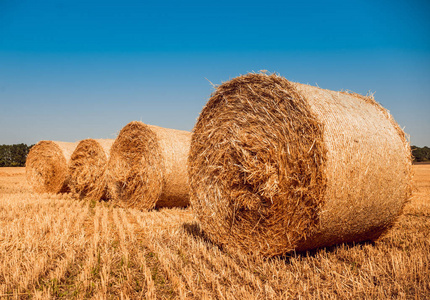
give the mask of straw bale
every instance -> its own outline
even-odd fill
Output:
[[[41,141],[31,148],[26,160],[26,177],[28,182],[35,192],[42,193],[61,193],[69,191],[68,182],[68,163],[72,154],[78,143],[74,143],[54,141]]]
[[[401,212],[410,195],[411,165],[411,153],[405,135],[387,111],[371,98],[340,92],[335,92],[289,81],[277,75],[249,74],[234,79],[219,86],[203,109],[193,130],[189,159],[190,200],[194,211],[208,237],[219,245],[253,254],[268,256],[283,254],[295,250],[299,251],[346,242],[356,242],[376,239],[390,227]]]
[[[72,155],[69,164],[69,173],[70,177],[69,184],[71,192],[79,196],[79,198],[89,198],[96,200],[107,199],[106,167],[111,147],[114,141],[113,139],[85,139],[79,143]]]
[[[141,122],[134,121],[126,125],[120,132],[112,147],[107,169],[108,192],[110,197],[125,207],[131,207],[145,210],[157,207],[186,207],[189,203],[189,188],[186,164],[188,155],[191,136],[190,132],[164,128],[145,124]]]

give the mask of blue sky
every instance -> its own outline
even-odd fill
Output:
[[[276,72],[290,80],[314,85],[333,90],[350,90],[360,93],[375,92],[375,99],[386,107],[410,136],[412,144],[430,146],[430,1],[245,1],[94,1],[60,1],[0,0],[0,144],[24,143],[31,144],[43,139],[73,141],[88,138],[113,138],[124,125],[133,120],[176,129],[191,130],[199,113],[213,90],[210,83],[219,84],[239,75],[261,70]]]

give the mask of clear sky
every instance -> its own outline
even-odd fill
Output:
[[[79,0],[0,0],[0,144],[24,143],[31,144],[43,139],[73,141],[88,138],[114,138],[122,127],[133,120],[176,129],[191,130],[200,111],[214,90],[210,83],[219,84],[239,75],[261,70],[276,72],[290,80],[314,85],[333,90],[350,90],[363,94],[374,91],[376,100],[389,110],[400,125],[411,137],[411,143],[420,146],[430,146],[430,0],[320,1],[181,1],[105,0],[101,1]]]

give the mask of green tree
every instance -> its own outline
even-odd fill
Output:
[[[26,159],[29,151],[32,146],[28,146],[22,143],[21,144],[7,145],[0,145],[0,167],[18,167],[25,166]]]
[[[416,146],[412,146],[411,149],[412,149],[412,153],[414,157],[414,161],[419,162],[430,161],[430,148],[426,146],[425,146],[421,148]]]

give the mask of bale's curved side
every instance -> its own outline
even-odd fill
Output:
[[[410,186],[410,151],[403,133],[385,110],[374,101],[353,95],[292,83],[277,75],[249,74],[234,79],[219,86],[201,113],[193,132],[189,161],[190,191],[191,203],[203,229],[214,242],[229,247],[239,248],[246,252],[271,256],[294,250],[303,250],[345,242],[375,239],[394,223],[409,196]]]
[[[163,175],[163,186],[161,194],[159,198],[156,202],[156,207],[184,207],[189,205],[189,188],[187,168],[187,162],[191,140],[191,133],[186,131],[165,128],[149,125],[152,131],[156,133],[164,166]]]
[[[188,202],[188,179],[186,171],[186,158],[188,153],[190,141],[190,133],[176,130],[147,125],[141,122],[134,121],[126,125],[120,132],[111,149],[111,155],[108,162],[107,177],[109,195],[117,202],[127,207],[132,207],[144,210],[153,208],[157,206],[186,206]]]
[[[78,143],[73,143],[53,141],[41,141],[31,148],[26,160],[26,176],[28,183],[32,186],[33,190],[39,193],[54,193],[67,192],[69,191],[68,182],[68,163],[72,154]]]
[[[69,185],[72,193],[77,194],[81,198],[90,198],[96,200],[107,199],[106,167],[111,147],[114,141],[113,139],[86,139],[79,142],[79,143],[72,155],[69,164],[69,177],[70,175]]]
[[[302,250],[331,245],[342,242],[356,242],[376,239],[393,225],[411,194],[411,156],[410,147],[404,133],[388,112],[379,104],[371,98],[353,94],[331,91],[296,83],[295,87],[307,100],[312,110],[320,122],[324,124],[324,143],[327,148],[327,165],[326,169],[327,183],[324,208],[320,216],[320,223],[318,231],[300,245],[297,250]]]

